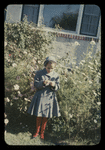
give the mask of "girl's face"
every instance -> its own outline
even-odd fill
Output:
[[[55,63],[51,63],[49,62],[46,67],[46,69],[47,73],[48,73],[52,72],[55,66]]]

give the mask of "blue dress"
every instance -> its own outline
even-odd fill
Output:
[[[44,69],[37,72],[34,78],[34,86],[35,86],[37,90],[33,98],[29,108],[28,111],[29,114],[38,116],[39,117],[44,117],[53,118],[51,117],[55,116],[59,117],[61,115],[60,113],[59,106],[57,101],[56,92],[60,87],[59,82],[59,75],[55,72],[53,71],[48,74],[46,70],[46,68],[44,68]],[[50,85],[45,86],[43,83],[44,79],[45,80],[55,81],[55,87],[51,87]]]

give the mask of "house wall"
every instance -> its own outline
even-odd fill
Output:
[[[53,42],[53,46],[54,48],[52,52],[51,50],[51,54],[55,56],[57,59],[57,56],[61,56],[62,57],[66,55],[66,53],[68,53],[69,51],[70,57],[70,61],[72,62],[74,58],[76,60],[77,64],[78,65],[82,58],[83,60],[83,57],[81,55],[84,53],[82,52],[86,53],[89,45],[90,41],[79,40],[75,39],[69,39],[61,37],[56,37],[56,41]],[[100,47],[100,42],[96,42],[96,44],[93,49],[93,56],[96,50],[97,51]],[[79,46],[75,46],[75,44],[73,44],[77,41],[80,45]]]
[[[83,35],[83,36],[79,34],[79,31],[76,35],[77,37],[79,36],[83,39],[81,40],[77,38],[73,38],[63,37],[66,35],[68,35],[66,33],[62,33],[65,34],[62,38],[62,36],[56,37],[56,41],[53,42],[53,47],[54,47],[53,51],[50,52],[50,54],[55,55],[56,58],[57,56],[57,55],[62,57],[66,55],[66,53],[70,52],[70,61],[74,61],[71,59],[76,59],[78,65],[78,63],[79,63],[81,59],[84,59],[80,56],[84,53],[82,52],[86,53],[88,47],[90,42],[92,39],[93,38],[94,38],[95,41],[96,39],[96,45],[94,47],[94,53],[98,46],[99,47],[100,47],[100,43],[98,42],[97,41],[98,38],[96,37],[97,38],[86,36]],[[21,21],[23,6],[24,5],[8,5],[7,10],[6,17],[6,21],[13,22],[17,22]],[[77,41],[78,41],[80,45],[76,47],[75,44],[73,44]],[[81,16],[81,12],[83,11],[80,11],[79,17]],[[73,36],[71,32],[71,35],[68,34],[69,35],[67,36]],[[98,36],[100,31],[101,30],[98,30]],[[40,22],[39,20],[38,24]],[[86,39],[87,37],[88,39],[88,40]],[[41,8],[40,11],[42,10]],[[78,25],[77,28],[79,25],[78,23]],[[100,24],[99,27],[100,29]],[[40,18],[39,19],[40,21]],[[76,48],[76,51],[75,49]]]

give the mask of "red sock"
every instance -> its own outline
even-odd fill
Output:
[[[41,131],[41,135],[40,135],[43,140],[44,138],[44,133],[47,122],[47,118],[45,117],[43,117],[42,122]]]
[[[40,128],[42,117],[37,117],[36,120],[36,131],[34,135],[33,134],[34,139],[37,135],[38,136]]]

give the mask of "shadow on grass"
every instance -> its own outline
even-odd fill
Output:
[[[9,122],[6,127],[5,129],[8,133],[15,134],[15,135],[19,133],[26,133],[26,136],[29,136],[31,141],[32,137],[32,135],[35,133],[36,129],[36,116],[31,116],[30,114],[26,113],[20,113],[20,111],[11,109],[11,112],[10,110],[6,110],[7,117],[9,121]],[[45,138],[44,142],[45,144],[48,143],[56,145],[70,145],[67,142],[68,138],[69,140],[68,136],[64,135],[63,138],[60,136],[56,134],[52,133],[52,131],[49,125],[49,128],[46,128],[45,133]],[[98,134],[94,135],[96,134],[92,134],[92,130],[90,134],[88,131],[86,135],[86,132],[84,136],[79,134],[79,136],[77,140],[78,140],[78,143],[77,144],[82,141],[86,140],[87,145],[88,144],[91,142],[93,142],[95,144],[99,143],[100,139],[100,130],[96,132],[98,132]],[[73,133],[70,137],[70,140],[73,140],[73,143],[76,139],[75,138],[77,133]],[[80,142],[79,140],[80,138]],[[97,136],[98,135],[98,138]]]
[[[26,113],[20,113],[20,111],[15,110],[14,112],[13,109],[10,113],[10,111],[6,111],[8,120],[9,120],[9,122],[5,128],[5,130],[9,133],[17,135],[17,134],[22,133],[27,133],[26,136],[29,136],[31,141],[32,137],[32,135],[35,133],[36,129],[36,116],[32,115],[32,117],[30,114]],[[62,139],[58,138],[59,135],[52,134],[50,131],[51,130],[47,130],[46,128],[45,133],[45,140],[42,142],[46,143],[49,142],[47,143],[52,143],[53,146],[53,144],[56,145],[61,145],[63,144],[58,143],[60,142],[58,141]],[[64,146],[65,145],[68,143],[63,143]]]

